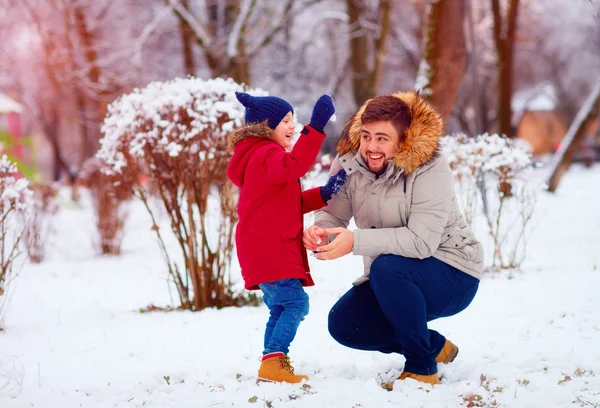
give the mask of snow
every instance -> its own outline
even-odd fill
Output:
[[[0,113],[6,113],[13,112],[20,113],[24,110],[23,109],[22,105],[18,103],[4,94],[0,93]]]
[[[243,125],[245,111],[235,96],[235,91],[247,91],[255,95],[265,95],[266,91],[259,89],[247,89],[231,80],[219,78],[207,80],[191,77],[152,82],[143,88],[136,88],[131,93],[123,95],[108,106],[108,114],[102,126],[103,137],[100,141],[101,147],[97,156],[107,162],[115,172],[119,172],[128,165],[122,150],[127,148],[133,157],[144,156],[144,146],[149,144],[153,152],[166,150],[171,157],[176,157],[183,151],[188,149],[199,152],[201,150],[197,144],[200,140],[193,139],[205,130],[209,129],[212,138],[225,138],[232,128]],[[184,121],[180,114],[183,110],[190,117]],[[221,127],[217,121],[227,119]]]
[[[522,112],[526,110],[533,111],[552,111],[556,109],[558,100],[556,89],[553,84],[546,82],[531,88],[527,88],[519,91],[513,95],[511,103],[513,111],[518,112]]]
[[[149,304],[170,305],[177,292],[167,284],[167,272],[146,214],[139,203],[131,204],[122,257],[99,257],[93,253],[93,222],[90,202],[74,205],[65,192],[55,224],[56,234],[48,243],[49,260],[37,265],[26,263],[13,284],[0,335],[0,408],[43,407],[377,407],[466,407],[463,397],[481,398],[477,406],[528,407],[598,406],[600,402],[600,269],[600,218],[598,214],[599,189],[590,187],[600,183],[600,166],[588,170],[574,165],[563,179],[558,194],[541,193],[537,224],[528,246],[530,253],[523,272],[508,278],[505,274],[485,275],[472,306],[458,315],[432,322],[431,326],[446,335],[461,348],[455,363],[440,367],[442,384],[431,388],[411,381],[397,382],[394,392],[383,391],[377,381],[390,379],[403,368],[402,356],[352,350],[339,345],[327,334],[327,317],[329,309],[362,271],[361,258],[350,256],[334,261],[320,261],[309,257],[317,285],[308,289],[312,310],[300,327],[290,353],[298,372],[309,374],[309,387],[286,384],[254,384],[268,312],[264,306],[192,312],[139,312]],[[168,217],[162,216],[160,228],[168,229]],[[175,251],[177,245],[171,237],[166,244]]]

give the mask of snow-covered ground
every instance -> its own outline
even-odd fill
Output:
[[[90,211],[67,203],[59,214],[47,261],[39,265],[26,264],[11,288],[12,297],[5,311],[0,334],[0,408],[34,407],[372,407],[447,407],[470,406],[534,407],[600,406],[600,166],[590,170],[574,167],[565,176],[556,195],[542,193],[538,210],[542,218],[529,242],[529,256],[524,273],[513,276],[486,276],[471,307],[457,316],[431,323],[461,348],[456,362],[440,368],[442,384],[431,388],[412,381],[397,382],[394,392],[383,391],[377,382],[390,379],[402,369],[403,357],[345,349],[329,337],[326,323],[329,308],[361,272],[361,259],[350,256],[334,261],[311,260],[316,286],[308,290],[311,298],[311,312],[300,328],[290,354],[298,371],[310,375],[309,385],[254,384],[268,310],[263,306],[197,312],[139,313],[148,304],[165,305],[172,304],[164,264],[142,206],[133,206],[121,257],[97,257],[93,253]]]

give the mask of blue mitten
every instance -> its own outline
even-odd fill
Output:
[[[335,108],[332,97],[328,95],[324,94],[319,98],[315,104],[313,109],[312,114],[309,125],[319,132],[323,133],[324,128],[331,118],[335,112]]]
[[[341,188],[345,183],[347,179],[347,175],[344,169],[342,169],[335,174],[336,175],[331,176],[326,184],[320,188],[320,194],[322,199],[326,203],[335,195],[339,192]]]

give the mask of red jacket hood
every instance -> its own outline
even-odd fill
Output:
[[[254,151],[267,143],[274,143],[271,137],[273,132],[268,126],[266,121],[259,124],[253,124],[244,126],[236,130],[229,135],[229,147],[235,151],[227,170],[227,174],[231,181],[239,188],[242,186],[245,172],[250,158]]]

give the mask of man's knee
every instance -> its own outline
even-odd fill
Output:
[[[328,330],[330,334],[335,340],[344,345],[347,343],[344,341],[347,337],[347,323],[348,319],[342,311],[337,302],[332,308],[329,313],[328,320]]]
[[[393,282],[398,282],[399,279],[413,280],[410,265],[411,260],[412,259],[397,255],[384,254],[377,257],[372,263],[370,269],[370,278],[372,287],[374,286],[387,287],[387,285]]]

